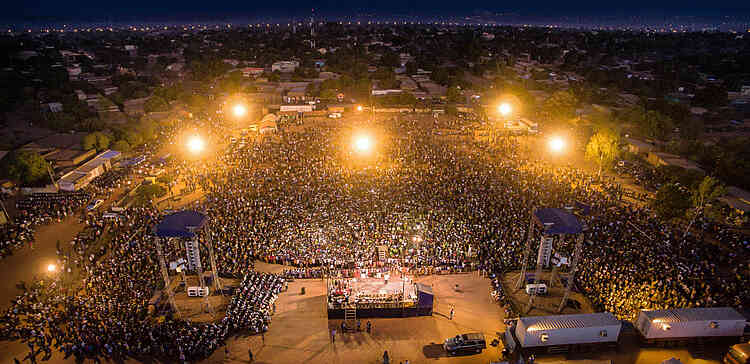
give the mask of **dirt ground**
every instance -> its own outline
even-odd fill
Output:
[[[568,302],[562,313],[558,313],[558,309],[563,296],[565,288],[560,281],[559,274],[553,285],[549,290],[548,294],[536,296],[533,309],[528,312],[529,296],[523,288],[516,290],[515,287],[519,278],[520,272],[518,272],[511,272],[504,275],[502,283],[505,292],[510,297],[517,312],[522,312],[522,316],[532,316],[549,315],[570,314],[591,313],[596,311],[592,306],[589,300],[583,295],[577,292],[571,291]],[[550,281],[552,274],[548,271],[543,271],[541,275],[541,280]],[[579,304],[581,308],[574,308],[572,302]],[[530,273],[534,273],[533,269]]]
[[[274,316],[269,331],[262,337],[239,337],[229,341],[230,354],[226,359],[223,351],[214,354],[206,363],[242,363],[248,360],[247,348],[253,351],[256,363],[381,363],[384,350],[388,351],[392,364],[409,359],[411,364],[437,360],[453,363],[486,363],[499,357],[500,348],[490,346],[480,354],[452,357],[447,357],[441,345],[446,338],[460,333],[483,332],[489,344],[503,329],[501,309],[489,299],[489,280],[481,278],[474,274],[453,275],[422,277],[416,281],[432,285],[438,299],[434,316],[385,319],[371,319],[373,327],[372,333],[336,333],[335,341],[331,340],[330,330],[339,326],[340,320],[328,320],[325,299],[325,282],[319,279],[294,281],[290,283],[288,291],[281,294],[277,303],[277,312]],[[453,320],[448,319],[451,306],[455,307],[455,315]],[[459,292],[454,291],[455,284],[459,284]],[[307,294],[300,294],[303,286]]]

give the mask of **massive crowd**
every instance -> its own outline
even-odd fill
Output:
[[[16,203],[17,214],[12,220],[0,226],[0,259],[12,254],[14,250],[25,243],[33,244],[33,236],[36,227],[55,221],[59,221],[81,209],[89,201],[92,196],[87,190],[78,192],[46,193],[34,193],[19,199]],[[0,196],[4,201],[7,196]]]
[[[339,129],[310,128],[298,133],[282,133],[261,144],[231,147],[216,160],[194,165],[171,166],[181,179],[204,190],[206,196],[193,207],[206,213],[210,219],[201,236],[212,240],[221,276],[245,277],[230,304],[225,318],[216,324],[194,324],[168,315],[160,317],[148,314],[149,301],[162,284],[149,230],[160,216],[153,208],[130,208],[122,218],[105,223],[98,215],[86,218],[93,234],[79,237],[61,258],[64,271],[81,272],[84,290],[73,293],[46,281],[44,290],[37,285],[18,298],[2,319],[4,335],[26,339],[34,353],[46,352],[51,346],[83,358],[91,356],[184,358],[191,360],[204,357],[223,344],[224,338],[237,330],[266,331],[275,298],[284,282],[282,277],[253,272],[253,259],[295,266],[285,273],[287,277],[316,277],[336,270],[383,265],[373,247],[385,246],[391,263],[416,271],[438,268],[459,270],[477,267],[494,275],[519,268],[530,214],[535,207],[564,207],[580,200],[592,207],[586,223],[589,228],[577,283],[599,309],[611,311],[621,318],[633,319],[639,308],[652,308],[728,305],[741,308],[750,305],[750,278],[740,258],[750,256],[746,235],[722,234],[736,250],[728,254],[694,234],[684,237],[679,228],[658,220],[646,207],[629,207],[619,203],[617,195],[591,188],[593,177],[580,170],[524,160],[510,137],[505,145],[490,152],[479,146],[450,144],[416,128],[406,130],[388,129],[383,134],[388,140],[367,156],[352,154]],[[554,248],[563,255],[571,255],[572,239],[561,239]],[[175,260],[185,252],[167,244],[167,261]],[[203,267],[211,266],[205,252]],[[102,183],[103,187],[115,184],[113,179]]]

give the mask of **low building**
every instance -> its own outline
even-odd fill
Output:
[[[261,75],[264,71],[264,68],[254,67],[246,67],[239,70],[243,73],[243,77],[252,77]]]
[[[59,149],[46,155],[44,159],[52,164],[53,169],[78,165],[90,158],[96,155],[96,150],[92,149],[85,151],[70,149]]]
[[[705,171],[696,163],[676,155],[668,153],[658,152],[649,152],[647,158],[648,162],[655,166],[675,166],[680,167],[684,169],[698,171],[705,174]]]
[[[731,186],[726,188],[726,195],[718,199],[725,203],[730,207],[742,213],[750,212],[750,192],[740,188],[733,186]]]
[[[628,151],[635,154],[647,154],[652,152],[657,148],[652,144],[647,142],[632,138],[624,138]]]
[[[60,189],[64,191],[76,191],[86,186],[95,178],[101,175],[112,168],[112,162],[118,159],[122,154],[118,151],[107,150],[79,167],[63,175],[57,183]]]
[[[386,89],[382,90],[372,90],[371,92],[373,96],[382,96],[394,94],[399,94],[403,92],[403,90],[399,89]]]
[[[282,73],[290,73],[295,71],[299,66],[299,62],[297,61],[279,61],[274,63],[273,63],[271,68],[272,72],[278,71]]]

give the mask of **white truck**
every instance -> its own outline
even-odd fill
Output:
[[[743,339],[744,332],[747,322],[746,318],[736,310],[730,307],[717,307],[713,308],[689,308],[654,310],[642,310],[639,314],[635,327],[641,340],[645,344],[665,343],[670,344],[684,344],[712,339],[728,338],[737,342]]]
[[[613,347],[617,346],[622,325],[621,321],[608,312],[602,313],[525,317],[519,318],[515,324],[508,327],[502,338],[505,348],[511,353],[519,351],[526,355],[533,353],[552,353],[588,351],[600,347]]]

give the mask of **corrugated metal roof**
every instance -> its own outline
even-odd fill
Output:
[[[713,308],[684,308],[676,309],[654,310],[642,310],[644,315],[651,320],[660,320],[663,322],[683,322],[696,321],[719,320],[745,320],[744,316],[734,309],[730,307],[717,307]]]
[[[602,313],[582,314],[568,315],[546,316],[525,317],[518,319],[523,323],[527,330],[535,331],[538,330],[548,330],[568,328],[576,328],[593,327],[615,325],[619,325],[620,321],[615,318],[611,313],[607,312]]]

